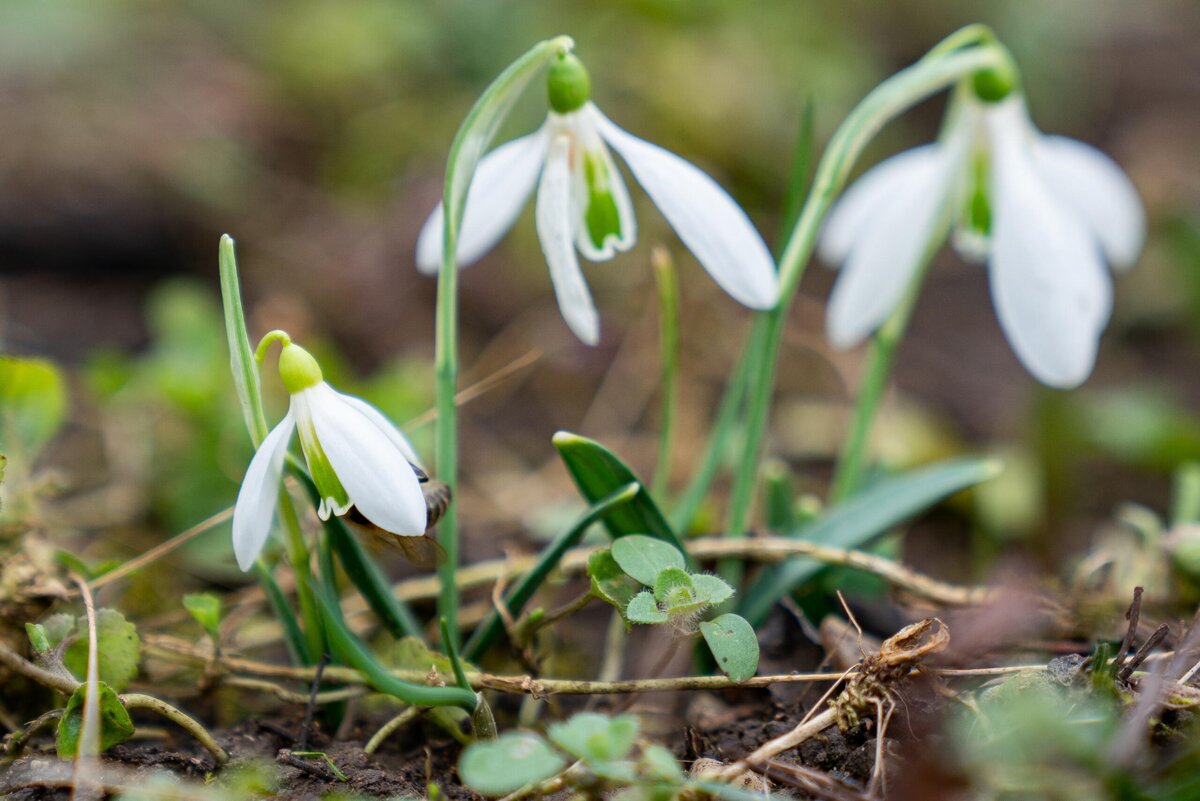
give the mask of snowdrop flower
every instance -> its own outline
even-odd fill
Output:
[[[700,263],[729,295],[750,308],[767,309],[777,303],[779,288],[773,260],[763,240],[741,208],[710,177],[680,157],[618,128],[589,100],[590,82],[585,68],[573,54],[562,53],[547,75],[550,113],[540,130],[497,147],[480,161],[467,196],[457,254],[458,266],[467,266],[487,253],[515,222],[536,184],[536,226],[561,311],[571,330],[585,343],[595,345],[599,338],[599,320],[575,251],[591,261],[603,261],[634,246],[636,225],[628,192],[608,148],[615,150]],[[441,265],[443,216],[440,205],[423,226],[417,246],[417,265],[422,272],[434,274]]]
[[[413,466],[420,463],[404,435],[374,407],[359,399],[339,393],[324,382],[319,364],[307,351],[280,335],[284,343],[279,360],[280,377],[291,396],[289,412],[261,443],[246,472],[236,503],[232,525],[234,549],[240,569],[249,570],[263,547],[268,536],[279,497],[285,457],[293,432],[298,432],[303,453],[321,498],[318,513],[322,520],[346,514],[352,506],[378,527],[401,536],[421,536],[426,529],[427,507]]]
[[[1117,165],[1103,153],[1079,141],[1041,134],[1030,120],[1021,91],[1006,89],[990,102],[965,91],[941,141],[901,153],[872,168],[848,190],[830,214],[820,242],[823,260],[843,266],[830,300],[827,328],[831,343],[842,348],[853,346],[881,325],[896,307],[938,237],[956,223],[955,245],[964,256],[987,260],[993,302],[1005,335],[1022,363],[1038,379],[1051,387],[1070,388],[1082,383],[1092,371],[1101,334],[1111,314],[1112,284],[1105,262],[1119,270],[1134,265],[1145,237],[1144,211],[1133,185]]]

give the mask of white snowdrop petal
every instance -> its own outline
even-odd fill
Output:
[[[575,252],[574,241],[574,212],[571,191],[570,159],[572,142],[569,136],[559,135],[551,144],[538,190],[535,212],[538,235],[547,262],[561,312],[568,325],[580,340],[589,345],[595,345],[599,340],[599,319]]]
[[[480,160],[468,192],[458,244],[458,264],[460,268],[470,265],[486,254],[513,225],[537,182],[538,173],[545,155],[547,137],[543,129],[499,146]],[[441,265],[444,221],[443,208],[440,202],[421,229],[417,245],[417,266],[424,274],[435,274]]]
[[[424,533],[427,516],[425,501],[416,476],[404,453],[379,429],[375,422],[329,387],[323,384],[309,390],[313,420],[320,444],[351,501],[366,518],[379,527],[399,535],[418,536]]]
[[[745,213],[725,190],[702,171],[677,155],[625,132],[610,121],[592,105],[584,110],[592,115],[601,135],[627,163],[631,171],[684,243],[718,284],[735,299],[752,309],[772,308],[778,301],[779,285],[774,262],[766,245]]]
[[[1078,214],[1102,245],[1113,268],[1129,268],[1135,263],[1143,248],[1146,234],[1145,212],[1137,192],[1129,178],[1115,162],[1101,151],[1081,142],[1060,136],[1044,136],[1039,138],[1035,150],[1038,170],[1052,192]]]
[[[342,400],[349,404],[370,420],[379,428],[381,432],[411,463],[420,467],[422,463],[411,443],[403,432],[381,412],[369,403],[359,398],[342,393],[337,393]]]
[[[949,201],[950,162],[944,158],[922,157],[903,170],[904,182],[888,182],[886,194],[879,194],[876,206],[857,232],[855,241],[831,295],[827,319],[827,334],[834,347],[848,348],[863,340],[887,319],[900,301],[929,248]]]
[[[995,131],[992,176],[993,240],[989,274],[991,290],[1001,325],[1020,360],[1037,379],[1053,387],[1068,388],[1082,384],[1093,368],[1101,333],[1111,313],[1111,280],[1096,242],[1076,215],[1064,207],[1038,176],[1027,139]]]
[[[939,145],[931,144],[905,151],[889,158],[868,170],[842,194],[827,216],[818,244],[818,253],[822,261],[833,267],[840,266],[848,257],[858,238],[874,225],[874,219],[905,187],[927,175],[932,165],[944,157]]]
[[[279,496],[285,455],[295,424],[291,410],[263,440],[247,468],[235,505],[232,526],[233,547],[239,568],[247,572],[253,565],[269,536]]]

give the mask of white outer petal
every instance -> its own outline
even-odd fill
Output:
[[[929,249],[940,220],[951,200],[949,186],[956,159],[943,150],[927,150],[906,162],[879,190],[869,214],[857,227],[855,240],[830,298],[827,320],[827,335],[835,347],[848,348],[863,340],[887,319],[900,301]]]
[[[421,467],[422,463],[411,443],[403,432],[381,412],[371,404],[357,397],[341,393],[336,393],[341,399],[356,409],[374,423],[385,437],[414,465]]]
[[[1039,138],[1035,150],[1038,170],[1053,193],[1078,214],[1100,242],[1111,265],[1115,268],[1129,268],[1136,262],[1145,242],[1146,230],[1145,212],[1135,187],[1116,162],[1099,150],[1081,142],[1060,136],[1044,136]]]
[[[1111,312],[1111,279],[1102,261],[1100,249],[1077,215],[1067,209],[1042,181],[1037,172],[1029,139],[1001,118],[989,121],[993,139],[992,194],[993,232],[989,276],[994,303],[1002,326],[1019,359],[1036,378],[1052,387],[1069,388],[1082,384],[1093,368],[1101,333]]]
[[[930,164],[937,161],[942,147],[937,144],[929,144],[896,154],[868,170],[842,195],[828,215],[819,240],[819,256],[828,266],[840,266],[849,256],[857,241],[873,224],[874,219],[907,185],[927,174]]]
[[[425,532],[427,511],[422,491],[406,456],[378,427],[374,421],[323,382],[307,391],[318,439],[349,499],[368,520],[387,531],[404,536],[419,536]]]
[[[474,263],[492,248],[514,224],[532,191],[545,156],[547,136],[543,128],[533,133],[501,145],[480,159],[469,189],[457,248],[458,264],[460,268]],[[421,229],[417,245],[417,267],[423,274],[435,274],[441,265],[444,221],[443,208],[440,202]]]
[[[609,120],[592,104],[583,109],[592,116],[601,135],[625,161],[633,174],[688,248],[719,285],[736,300],[751,308],[766,309],[775,306],[779,297],[779,284],[774,262],[763,240],[745,213],[727,192],[702,171],[677,155],[625,132]]]
[[[570,159],[572,143],[571,137],[564,134],[555,137],[551,143],[538,190],[535,212],[538,235],[547,262],[561,312],[568,325],[580,340],[589,345],[595,345],[599,340],[599,319],[575,252],[573,230],[576,215],[571,190]]]
[[[291,410],[263,440],[247,468],[235,505],[232,524],[233,548],[241,571],[248,571],[253,565],[269,536],[280,491],[284,460],[295,425]]]

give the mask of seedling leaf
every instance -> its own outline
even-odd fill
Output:
[[[221,612],[219,598],[211,593],[196,593],[184,595],[182,601],[185,608],[210,636],[215,641],[218,637]]]
[[[629,714],[611,718],[599,713],[583,712],[575,715],[567,721],[552,724],[546,733],[550,741],[561,749],[593,766],[623,759],[629,754],[637,737],[638,720]]]
[[[648,591],[642,591],[633,597],[626,608],[625,615],[629,622],[643,624],[654,624],[666,622],[669,618],[667,614],[660,609],[653,595]]]
[[[591,583],[592,594],[624,613],[634,595],[634,590],[625,574],[612,556],[608,549],[593,553],[589,556],[587,569]]]
[[[759,658],[759,646],[753,629],[745,619],[735,614],[724,614],[711,621],[702,622],[699,628],[720,669],[732,680],[742,682],[754,676],[757,670]]]
[[[718,576],[707,574],[693,574],[691,578],[697,595],[697,599],[708,605],[719,605],[733,596],[734,590],[730,585]]]
[[[685,560],[682,552],[672,544],[641,534],[630,534],[614,541],[611,550],[613,558],[625,573],[646,586],[653,587],[658,574],[666,568],[685,568]]]
[[[100,748],[102,752],[128,739],[134,734],[135,728],[126,709],[111,686],[102,681],[98,685],[100,693],[99,703],[100,713]],[[82,724],[84,703],[87,684],[81,684],[71,695],[57,728],[56,747],[58,756],[63,759],[73,758],[77,754]]]
[[[567,763],[545,740],[534,734],[522,732],[508,732],[494,740],[476,742],[465,749],[458,765],[459,774],[465,784],[482,795],[490,797],[503,796],[551,777],[563,769]]]
[[[106,608],[98,610],[96,617],[97,643],[100,681],[110,686],[116,691],[122,691],[137,673],[140,659],[140,639],[135,625],[129,621],[118,611]],[[64,655],[64,664],[76,677],[81,678],[86,675],[87,665],[88,643],[86,618],[80,617],[78,621],[78,637],[67,649]]]

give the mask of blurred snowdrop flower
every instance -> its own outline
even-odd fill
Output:
[[[470,265],[488,252],[512,226],[536,186],[536,226],[561,311],[571,330],[584,342],[594,346],[600,337],[598,316],[577,257],[577,251],[590,261],[603,261],[634,246],[637,227],[628,192],[608,148],[615,150],[699,262],[728,294],[751,309],[766,309],[776,305],[779,289],[774,262],[762,238],[737,203],[705,173],[678,156],[630,134],[615,125],[589,100],[590,84],[586,70],[575,56],[564,52],[551,67],[548,77],[550,113],[540,130],[502,145],[481,159],[468,192],[457,251],[458,266]],[[442,261],[443,212],[439,204],[422,229],[417,245],[417,264],[422,273],[436,273]]]
[[[307,351],[285,339],[279,362],[280,377],[291,396],[289,412],[261,443],[247,470],[235,506],[232,526],[234,551],[241,570],[249,570],[266,542],[278,502],[286,453],[293,433],[298,432],[302,451],[321,498],[318,513],[322,520],[346,514],[352,506],[377,527],[402,536],[421,536],[426,529],[427,507],[414,466],[420,462],[406,437],[378,410],[360,399],[339,393],[325,383],[318,363]]]
[[[1110,158],[1090,146],[1064,137],[1043,135],[1032,125],[1021,91],[1010,91],[993,103],[965,92],[940,142],[895,155],[864,174],[837,203],[827,221],[820,244],[823,261],[843,267],[830,300],[826,329],[836,347],[853,347],[879,327],[895,309],[938,238],[955,225],[954,245],[964,257],[987,261],[992,298],[1002,327],[1018,358],[1037,379],[1052,387],[1071,388],[1083,382],[1093,369],[1100,336],[1111,314],[1112,281],[1104,262],[1119,270],[1132,266],[1142,249],[1145,233],[1144,209],[1130,180]]]

